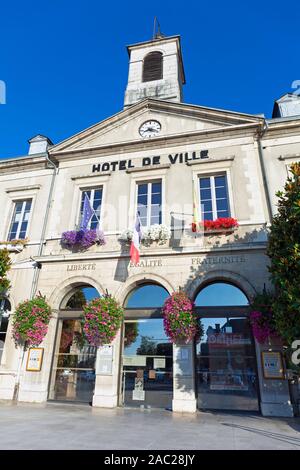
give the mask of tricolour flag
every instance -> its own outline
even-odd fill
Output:
[[[194,180],[193,183],[193,217],[192,228],[192,232],[197,232],[199,228],[199,218],[198,213],[197,200],[195,187]]]
[[[142,236],[141,225],[138,213],[137,212],[136,218],[131,245],[130,248],[130,261],[135,265],[139,263],[140,257],[139,246],[140,248],[140,243]]]
[[[83,207],[83,210],[80,227],[81,230],[86,230],[89,222],[94,213],[94,211],[91,206],[90,203],[90,201],[86,193],[85,195]]]

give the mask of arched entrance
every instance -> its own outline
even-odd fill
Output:
[[[258,388],[255,351],[252,335],[248,319],[249,303],[245,294],[241,289],[230,283],[220,281],[207,284],[197,293],[195,300],[196,307],[204,328],[204,335],[200,342],[196,344],[196,377],[198,408],[205,409],[249,410],[254,411],[259,409],[257,392]]]
[[[1,363],[6,337],[8,325],[9,317],[11,310],[11,305],[9,301],[6,297],[1,297],[0,295],[0,365]]]
[[[90,285],[85,284],[73,286],[61,301],[58,321],[56,338],[49,391],[49,400],[91,403],[95,385],[95,374],[96,348],[88,344],[82,332],[82,325],[81,321],[82,313],[82,308],[85,303],[100,295],[98,291]]]
[[[165,408],[171,409],[173,394],[173,348],[164,331],[161,308],[165,300],[169,295],[168,291],[160,285],[152,283],[144,283],[137,286],[130,292],[125,301],[125,318],[123,336],[123,345],[121,375],[121,404],[126,407]]]

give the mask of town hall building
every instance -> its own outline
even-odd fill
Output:
[[[174,412],[195,412],[199,409],[244,410],[259,412],[266,416],[294,416],[284,363],[280,375],[267,375],[263,353],[282,352],[280,342],[261,345],[254,340],[248,320],[251,300],[257,293],[271,289],[266,252],[267,230],[276,209],[275,191],[283,187],[292,161],[300,161],[300,111],[296,101],[288,95],[276,102],[276,115],[272,118],[184,103],[185,76],[180,36],[157,36],[151,40],[128,46],[129,70],[123,110],[57,144],[41,134],[29,139],[29,155],[0,161],[0,196],[2,215],[0,222],[0,248],[9,248],[12,261],[10,290],[0,298],[0,400],[43,403],[53,400],[68,403],[86,403],[96,407],[133,407],[170,409]],[[82,342],[81,317],[84,302],[108,292],[125,308],[125,322],[111,346],[96,348]],[[38,294],[45,296],[52,310],[48,333],[38,351],[25,351],[15,346],[11,333],[13,314],[17,304]],[[204,328],[204,336],[194,344],[173,345],[164,332],[161,308],[166,298],[179,288],[184,289],[193,301]],[[105,240],[82,250],[62,245],[62,234],[80,227],[85,194],[89,199],[94,212],[88,227],[103,232]],[[195,203],[201,221],[229,217],[237,220],[238,226],[222,230],[195,232],[191,230]],[[129,243],[137,212],[145,235],[140,251],[140,261],[136,266],[130,262]],[[34,354],[38,356],[39,368],[30,367]]]

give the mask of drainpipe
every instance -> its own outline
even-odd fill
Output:
[[[47,153],[46,155],[46,159],[48,163],[53,169],[53,173],[51,183],[46,209],[42,230],[41,235],[39,247],[37,257],[41,256],[43,251],[43,246],[44,246],[46,230],[48,221],[49,213],[52,201],[52,197],[54,186],[56,176],[58,172],[58,167],[50,159]],[[31,299],[35,296],[39,275],[40,270],[40,266],[38,263],[34,268],[34,275],[32,283],[31,293],[30,297]]]
[[[264,191],[266,200],[269,219],[269,222],[271,222],[273,217],[272,205],[270,195],[270,191],[265,165],[264,157],[264,153],[262,143],[262,139],[264,135],[268,128],[268,124],[265,118],[264,120],[263,129],[258,129],[257,136],[258,150],[261,169],[264,187]]]

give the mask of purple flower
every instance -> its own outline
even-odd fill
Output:
[[[103,231],[97,231],[94,229],[84,229],[86,230],[72,231],[67,231],[62,233],[61,243],[66,246],[70,248],[75,248],[75,247],[87,249],[96,243],[103,245],[105,244],[105,239]]]

